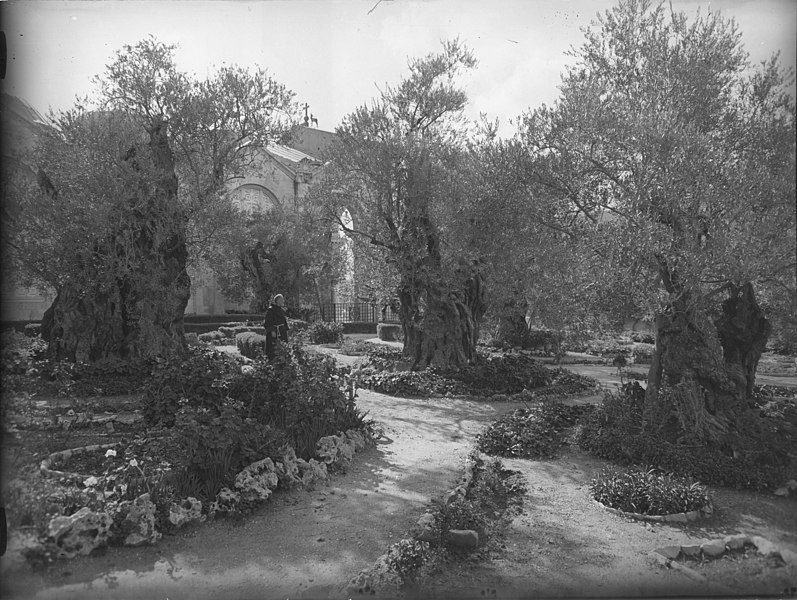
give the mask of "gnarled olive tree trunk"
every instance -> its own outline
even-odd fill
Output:
[[[750,283],[732,288],[730,297],[722,305],[722,316],[713,323],[704,311],[696,307],[685,293],[669,306],[669,310],[656,316],[656,342],[649,374],[645,402],[645,414],[648,424],[675,441],[702,443],[716,441],[729,430],[736,418],[745,407],[754,385],[756,368],[771,328],[755,299]]]
[[[156,120],[149,129],[149,143],[153,164],[154,180],[150,186],[140,186],[124,207],[119,227],[93,243],[93,252],[98,261],[85,260],[84,271],[78,279],[66,281],[57,292],[55,300],[45,313],[42,324],[42,333],[54,358],[78,361],[94,361],[107,357],[144,357],[170,353],[183,348],[185,344],[183,318],[190,294],[190,279],[186,269],[188,255],[185,238],[185,217],[177,199],[178,182],[164,122]],[[58,194],[45,175],[39,182],[45,193]]]

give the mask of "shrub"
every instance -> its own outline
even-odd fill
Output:
[[[377,334],[378,338],[384,341],[403,341],[403,329],[401,324],[385,323],[378,323],[377,328]]]
[[[574,425],[578,417],[590,409],[583,406],[567,406],[554,401],[545,401],[538,406],[519,409],[499,419],[487,427],[484,432],[477,436],[477,449],[487,454],[508,457],[539,458],[552,458],[561,444],[560,434],[566,428]]]
[[[654,347],[652,344],[646,343],[638,343],[631,349],[631,354],[635,363],[650,363],[652,359]]]
[[[738,421],[736,425],[739,431],[734,439],[729,438],[723,444],[707,444],[697,448],[678,444],[670,441],[644,423],[642,411],[645,391],[637,382],[631,382],[622,386],[617,394],[605,394],[603,404],[582,419],[577,437],[578,445],[592,454],[623,464],[649,465],[709,484],[758,490],[776,487],[795,475],[784,447],[791,442],[781,433],[764,429],[767,420],[756,415],[753,422]],[[668,415],[650,417],[653,423],[663,422]],[[733,454],[728,449],[729,445],[736,450]]]
[[[45,357],[47,349],[47,343],[40,337],[29,337],[12,329],[3,331],[0,341],[0,371],[4,374],[25,374],[32,367],[34,362]]]
[[[342,344],[339,350],[339,353],[351,356],[359,356],[366,355],[370,349],[374,347],[373,343],[362,340],[345,339]]]
[[[295,344],[278,347],[273,361],[257,360],[250,371],[236,374],[230,381],[228,389],[229,397],[240,402],[244,416],[253,418],[260,423],[285,432],[286,438],[296,451],[297,456],[308,459],[315,455],[315,446],[318,439],[354,428],[359,429],[365,425],[365,419],[356,406],[356,398],[347,374],[338,372],[333,357],[311,355]]]
[[[372,369],[378,371],[386,371],[395,370],[404,359],[402,350],[388,345],[378,344],[373,344],[367,351],[367,358],[363,363],[364,368]]]
[[[248,332],[239,333],[235,336],[236,346],[242,356],[252,359],[263,357],[266,355],[266,345],[267,339],[265,335],[260,335],[250,331]]]
[[[388,551],[385,557],[385,563],[390,571],[396,574],[401,580],[402,584],[406,584],[414,581],[420,569],[430,557],[430,548],[429,543],[410,539],[403,539],[391,546]]]
[[[212,344],[222,343],[226,340],[226,336],[221,332],[217,330],[218,331],[213,331],[199,334],[197,338],[201,341]]]
[[[213,499],[222,487],[230,486],[235,475],[247,465],[265,457],[278,458],[280,449],[286,444],[286,437],[284,433],[264,425],[254,419],[244,417],[241,403],[227,400],[216,410],[183,405],[176,417],[174,432],[179,454],[179,475],[172,480],[183,497],[194,496],[200,499]]]
[[[641,343],[653,345],[655,342],[655,334],[648,332],[630,331],[628,337],[634,342]]]
[[[592,480],[590,487],[593,498],[607,506],[627,512],[652,515],[665,515],[698,510],[710,505],[711,501],[706,488],[700,483],[655,469],[642,470],[634,468],[622,471],[611,469],[605,470]]]
[[[459,370],[435,370],[441,376],[461,382],[475,393],[484,392],[511,394],[527,389],[539,388],[550,384],[554,376],[554,372],[539,363],[529,356],[521,354],[512,354],[483,359],[476,363]]]
[[[108,357],[92,363],[75,363],[71,369],[71,384],[68,389],[71,395],[99,395],[106,396],[128,394],[138,392],[148,381],[153,364],[150,360],[140,359],[125,359],[114,357]]]
[[[312,344],[331,344],[340,343],[343,338],[343,324],[335,322],[317,321],[308,328],[308,335]]]
[[[224,335],[228,339],[235,339],[238,334],[248,332],[256,333],[264,336],[266,332],[264,326],[259,326],[243,324],[231,326],[221,326],[218,331]]]
[[[143,388],[142,412],[146,423],[151,425],[160,424],[171,427],[174,423],[181,401],[198,408],[219,409],[226,394],[226,386],[230,377],[241,370],[234,358],[227,354],[213,349],[198,347],[191,349],[185,354],[156,359],[150,379]]]

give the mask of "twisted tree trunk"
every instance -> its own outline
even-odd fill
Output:
[[[173,156],[168,144],[165,122],[155,121],[149,130],[154,179],[150,187],[138,186],[134,195],[122,210],[121,226],[95,241],[79,279],[69,280],[59,289],[56,298],[43,317],[42,332],[53,358],[77,361],[94,361],[107,357],[146,357],[173,352],[185,347],[183,317],[190,294],[190,280],[186,268],[188,255],[185,239],[185,218],[177,200],[178,181],[175,173]],[[40,186],[44,193],[58,194],[45,175],[41,173]],[[135,153],[129,153],[127,158],[135,161]],[[138,195],[147,194],[142,200]]]
[[[645,416],[648,424],[673,441],[687,441],[699,443],[717,442],[726,434],[745,406],[754,386],[756,368],[771,328],[755,300],[752,284],[731,288],[731,297],[722,303],[723,316],[713,323],[703,311],[690,304],[688,296],[684,294],[663,313],[656,316],[656,340],[645,399]]]

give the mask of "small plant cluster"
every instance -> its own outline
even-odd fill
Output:
[[[467,395],[500,397],[510,395],[524,394],[535,400],[537,396],[558,396],[584,392],[598,386],[597,381],[562,368],[552,369],[538,364],[533,358],[523,355],[511,355],[483,358],[475,364],[457,370],[432,368],[422,371],[398,371],[402,358],[398,350],[368,350],[368,357],[359,375],[358,383],[363,387],[387,394],[409,397],[425,397],[439,395]]]
[[[345,339],[341,345],[339,352],[341,354],[351,356],[362,356],[367,355],[369,351],[373,349],[376,345],[365,340],[357,339]]]
[[[0,339],[0,369],[3,375],[25,375],[34,366],[34,362],[43,359],[47,349],[46,343],[39,337],[31,337],[17,331],[10,329],[2,332]]]
[[[481,357],[475,364],[456,371],[435,371],[439,374],[449,379],[460,381],[475,394],[486,392],[509,394],[519,392],[523,390],[543,387],[550,384],[554,376],[553,372],[527,355],[519,354],[508,354],[499,356]]]
[[[562,443],[562,431],[574,425],[580,416],[590,409],[583,406],[567,406],[555,401],[546,400],[537,406],[519,409],[505,416],[488,426],[477,438],[477,448],[487,454],[508,457],[537,458],[552,458]]]
[[[462,395],[468,393],[468,388],[458,382],[449,380],[430,371],[404,371],[370,372],[366,371],[358,375],[358,385],[377,392],[402,397],[423,397],[440,396],[448,394],[455,395]]]
[[[741,421],[736,425],[743,428],[733,440],[726,440],[725,445],[717,444],[704,445],[699,450],[664,439],[660,433],[651,426],[647,426],[643,413],[645,391],[636,381],[622,385],[618,393],[606,393],[602,405],[587,413],[580,422],[576,440],[580,447],[590,453],[620,464],[650,465],[710,484],[737,488],[762,490],[777,487],[794,476],[794,468],[785,448],[793,441],[777,428],[768,427],[769,421],[751,413],[747,422]],[[652,423],[664,422],[666,415],[650,419]],[[735,454],[727,451],[727,443],[738,449]]]
[[[211,498],[248,462],[265,457],[278,457],[280,448],[287,444],[294,448],[298,456],[306,459],[314,456],[316,443],[322,437],[365,426],[364,417],[356,407],[355,392],[347,375],[338,372],[332,358],[311,355],[296,344],[278,347],[274,361],[256,360],[244,373],[234,358],[207,348],[196,348],[186,358],[161,361],[146,388],[143,403],[144,418],[149,424],[170,427],[178,444],[179,463],[184,472],[180,477],[180,488],[198,498]]]
[[[479,457],[478,452],[470,455],[472,476],[464,493],[458,493],[444,501],[435,500],[427,522],[428,530],[412,539],[402,540],[389,548],[384,560],[388,570],[398,576],[403,587],[418,582],[425,574],[434,572],[435,564],[460,556],[468,550],[451,545],[447,533],[453,530],[473,530],[479,535],[479,547],[483,545],[506,520],[505,516],[521,506],[526,489],[525,481],[519,474],[505,469],[499,458],[486,462]]]
[[[242,356],[250,359],[263,358],[266,354],[266,345],[267,339],[265,335],[261,335],[254,332],[244,332],[236,334],[235,338],[236,346]]]
[[[700,510],[711,506],[711,499],[707,490],[701,483],[653,468],[645,469],[634,468],[625,470],[611,468],[603,471],[591,482],[590,487],[593,498],[604,505],[627,512],[649,515],[667,515]]]
[[[315,321],[308,329],[307,334],[310,342],[314,344],[337,344],[342,342],[343,338],[343,324],[338,322]]]
[[[50,378],[59,381],[59,395],[66,396],[110,396],[137,393],[143,387],[149,376],[153,365],[152,361],[145,359],[124,359],[116,357],[109,357],[90,363],[72,363],[65,361],[53,364],[50,369]]]

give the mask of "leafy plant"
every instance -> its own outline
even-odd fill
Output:
[[[343,338],[343,324],[336,322],[316,321],[308,328],[308,336],[312,344],[333,344],[342,342]]]
[[[621,471],[611,468],[602,472],[591,482],[590,487],[593,498],[607,506],[628,512],[653,515],[665,515],[698,510],[711,505],[711,500],[706,488],[700,483],[652,468],[645,470],[635,468]]]
[[[554,456],[561,443],[560,434],[566,428],[574,425],[579,416],[590,409],[580,406],[566,406],[554,401],[544,401],[541,405],[528,408],[521,408],[489,425],[477,438],[477,448],[487,454],[509,457],[540,458],[549,458]]]
[[[166,426],[172,426],[182,401],[199,408],[219,409],[226,394],[226,388],[229,378],[241,370],[235,360],[230,355],[210,349],[198,347],[192,349],[186,354],[156,359],[151,378],[144,387],[144,397],[142,403],[142,411],[147,424],[162,424]]]
[[[428,559],[430,555],[430,547],[428,543],[411,539],[403,539],[391,546],[388,550],[385,560],[389,570],[397,574],[404,584],[414,581],[418,572]]]

